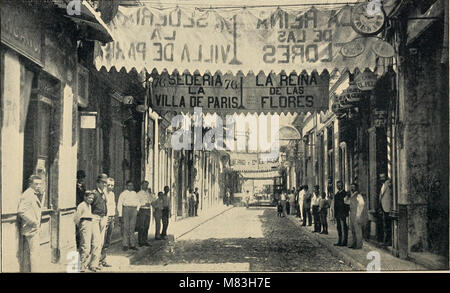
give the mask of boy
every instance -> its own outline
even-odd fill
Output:
[[[92,230],[92,220],[91,205],[94,199],[94,193],[90,191],[86,191],[84,197],[84,201],[79,204],[76,211],[75,216],[75,222],[78,227],[80,234],[80,245],[81,265],[80,272],[84,272],[89,262],[91,252]]]

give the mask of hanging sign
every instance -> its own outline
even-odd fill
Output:
[[[248,112],[252,113],[257,112],[274,113],[327,111],[329,104],[328,100],[329,94],[329,75],[326,71],[320,75],[315,71],[310,74],[303,73],[299,74],[293,73],[288,75],[284,73],[266,75],[262,73],[256,75],[250,74],[246,76],[240,75],[235,76],[230,74],[223,75],[219,74],[211,75],[190,74],[186,73],[181,75],[175,74],[169,75],[168,73],[153,76],[151,105],[154,110],[170,110],[182,112],[192,112],[196,106],[206,113],[223,113]]]
[[[165,69],[172,73],[175,69],[182,71],[187,70],[192,73],[197,70],[202,74],[208,71],[212,73],[219,71],[223,73],[230,71],[235,74],[239,71],[246,73],[263,71],[267,73],[272,71],[279,73],[283,70],[290,72],[301,68],[309,73],[316,69],[319,73],[325,69],[330,71],[336,68],[375,68],[377,53],[370,49],[373,39],[354,27],[355,18],[363,18],[364,6],[359,5],[357,9],[350,5],[298,6],[278,8],[252,7],[233,9],[197,9],[187,6],[158,9],[148,3],[138,7],[120,7],[116,16],[108,25],[114,40],[102,46],[97,43],[95,63],[98,68],[105,66],[107,70],[114,66],[119,70],[124,66],[128,71],[135,67],[138,71],[146,68],[149,73],[155,68],[160,72]]]
[[[362,91],[367,91],[372,90],[376,87],[375,86],[377,79],[377,75],[374,73],[370,71],[365,71],[361,73],[360,73],[355,76],[355,82],[358,88]]]

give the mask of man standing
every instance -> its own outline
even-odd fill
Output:
[[[321,197],[320,194],[319,185],[315,185],[314,188],[314,192],[313,197],[311,201],[311,209],[313,216],[314,224],[314,228],[313,232],[318,233],[320,233],[320,230],[321,226],[320,221],[319,206]]]
[[[188,215],[189,217],[193,217],[195,214],[195,196],[192,188],[189,188],[188,197]]]
[[[134,185],[132,181],[126,181],[126,187],[127,189],[120,194],[117,205],[119,219],[121,219],[121,223],[123,223],[123,233],[122,238],[123,250],[127,252],[128,248],[133,250],[137,250],[136,245],[135,232],[137,216],[137,212],[140,207],[140,202],[136,192],[134,190]]]
[[[299,211],[299,216],[300,220],[304,217],[303,212],[303,201],[305,190],[303,185],[300,186],[300,192],[299,190],[297,201],[298,201]]]
[[[84,272],[86,270],[91,254],[92,230],[92,218],[91,205],[93,201],[94,197],[94,193],[86,190],[85,197],[85,201],[79,204],[76,211],[75,215],[74,220],[80,232],[80,261],[81,265],[80,268],[80,272]]]
[[[90,268],[93,272],[100,270],[99,264],[106,230],[107,222],[107,215],[106,192],[106,187],[108,176],[105,174],[101,174],[96,178],[97,189],[93,191],[94,195],[94,199],[91,205],[92,213],[92,241],[93,245],[92,256],[90,264]]]
[[[163,196],[164,196],[163,192],[158,192],[158,198],[154,201],[151,203],[153,207],[153,213],[155,221],[155,239],[157,240],[161,240],[161,233],[160,235],[161,227],[162,216],[163,206]]]
[[[306,226],[306,222],[308,222],[308,226],[310,226],[312,225],[311,208],[311,199],[312,195],[311,194],[308,190],[309,189],[308,185],[304,185],[303,207],[303,221],[302,226]]]
[[[380,180],[383,184],[380,191],[379,200],[380,211],[382,216],[383,228],[383,235],[384,233],[383,241],[383,245],[387,246],[391,246],[391,220],[390,213],[392,209],[392,196],[391,183],[390,179],[387,179],[385,174],[380,174]]]
[[[104,267],[111,267],[106,261],[106,250],[110,247],[111,243],[112,233],[113,233],[116,211],[115,195],[114,192],[115,180],[112,178],[108,178],[107,181],[106,191],[107,217],[107,223],[105,231],[105,236],[100,259],[100,265]]]
[[[337,185],[338,193],[337,191],[333,198],[334,204],[334,215],[336,220],[338,235],[338,242],[334,246],[347,246],[348,236],[348,229],[347,220],[349,209],[349,207],[344,201],[348,195],[344,188],[343,184],[341,180],[337,181]]]
[[[228,189],[227,189],[225,193],[225,202],[224,202],[226,206],[228,206],[230,202],[230,193]]]
[[[194,195],[195,193],[195,216],[198,216],[198,212],[199,200],[200,197],[199,196],[198,187],[196,187],[195,190]]]
[[[84,201],[85,191],[86,191],[85,182],[84,183],[85,179],[86,176],[84,171],[82,170],[78,170],[77,173],[76,193],[76,206],[77,206]],[[76,244],[78,250],[80,247],[80,232],[78,226],[76,226]]]
[[[327,185],[327,196],[329,201],[330,207],[330,212],[329,217],[332,222],[334,222],[335,217],[334,214],[334,189],[333,180],[330,178],[328,178]]]
[[[360,194],[358,186],[356,183],[352,183],[351,188],[351,192],[352,192],[351,196],[349,200],[350,210],[350,225],[352,232],[352,243],[349,248],[357,249],[361,249],[363,245],[363,241],[362,228],[366,221],[366,217],[367,211],[365,205],[364,197]]]
[[[170,208],[170,196],[169,194],[170,190],[169,186],[165,186],[164,189],[164,193],[162,198],[163,200],[162,220],[162,226],[163,224],[161,236],[163,239],[167,239],[167,231],[169,223],[169,219],[171,215]]]
[[[287,198],[287,194],[286,190],[283,190],[280,197],[280,201],[282,209],[282,217],[286,217],[287,215],[287,209],[286,204]]]
[[[29,187],[20,197],[18,208],[18,213],[20,220],[20,232],[24,239],[24,258],[25,270],[31,272],[36,272],[40,270],[40,240],[39,236],[41,220],[41,213],[44,202],[42,187],[42,179],[40,176],[32,175],[29,180]]]
[[[149,182],[144,180],[141,185],[141,190],[136,194],[140,202],[140,208],[137,215],[137,221],[136,226],[138,233],[138,246],[149,246],[148,241],[148,231],[150,226],[151,212],[151,203],[153,200],[151,193],[151,189],[148,188]]]

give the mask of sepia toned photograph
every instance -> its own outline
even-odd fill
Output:
[[[114,273],[184,273],[174,286],[212,291],[221,288],[274,288],[274,280],[263,273],[353,272],[449,272],[449,61],[448,0],[0,0],[1,20],[0,185],[1,236],[0,273],[68,273],[91,274]],[[227,273],[231,277],[204,279],[193,273]],[[252,279],[243,273],[261,273]]]

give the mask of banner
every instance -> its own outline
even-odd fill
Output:
[[[236,113],[278,113],[327,111],[329,104],[329,75],[326,70],[320,75],[315,71],[310,74],[305,72],[298,74],[294,73],[288,74],[283,73],[277,74],[272,73],[267,76],[262,72],[256,76],[252,74],[244,75],[221,74],[217,73],[215,75],[207,74],[202,75],[185,73],[181,75],[164,73],[160,75],[153,74],[151,101],[152,110],[174,111],[181,112],[192,112],[195,107],[201,107],[203,113],[231,114]]]
[[[155,68],[160,72],[167,70],[171,73],[176,69],[181,72],[187,70],[193,74],[197,69],[201,74],[218,72],[235,74],[241,71],[246,75],[250,70],[256,74],[262,71],[279,73],[283,70],[287,72],[307,70],[307,72],[349,68],[352,72],[356,67],[373,69],[376,64],[377,51],[371,47],[380,40],[367,36],[377,34],[384,28],[386,13],[373,15],[368,5],[359,3],[356,9],[349,5],[285,6],[276,8],[256,7],[225,9],[212,9],[184,6],[158,9],[146,2],[143,6],[133,7],[121,7],[115,18],[108,25],[114,41],[101,46],[97,43],[95,62],[98,69],[104,65],[108,71],[114,66],[119,71],[123,66],[128,71],[134,68],[139,71],[146,69],[149,73]]]

